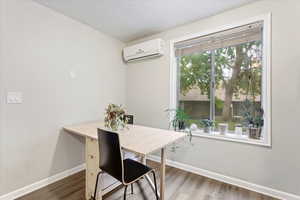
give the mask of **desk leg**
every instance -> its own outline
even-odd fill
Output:
[[[86,200],[89,200],[94,193],[94,191],[96,180],[97,175],[99,171],[99,157],[98,142],[97,140],[86,137],[86,153],[85,157],[86,165]],[[97,196],[97,200],[102,200],[101,187],[100,185],[101,183],[100,179],[98,185],[99,187]]]
[[[165,152],[165,148],[162,148],[161,151],[161,170],[160,185],[160,200],[164,200],[165,198],[164,199],[165,189],[165,169],[166,161]]]

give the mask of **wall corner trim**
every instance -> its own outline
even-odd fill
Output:
[[[0,196],[0,200],[13,200],[20,197],[30,193],[55,182],[72,175],[85,169],[86,168],[86,164],[85,163],[64,171],[50,177],[48,177],[32,184],[16,190],[4,195]]]
[[[281,191],[267,187],[260,185],[259,185],[236,178],[227,176],[217,173],[203,169],[195,167],[185,164],[167,159],[166,164],[169,166],[183,170],[189,172],[196,174],[216,180],[222,182],[236,186],[252,191],[269,196],[280,199],[287,200],[300,200],[300,196],[293,194]],[[147,156],[147,159],[157,162],[160,162],[160,157],[152,155]]]

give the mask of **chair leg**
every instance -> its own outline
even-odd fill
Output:
[[[100,171],[97,175],[95,186],[94,192],[94,196],[91,197],[90,200],[96,200],[97,191],[99,178],[101,174],[101,173]]]
[[[124,191],[124,200],[126,200],[127,188],[128,186],[126,184]]]
[[[159,200],[158,193],[157,185],[155,173],[156,172],[152,171],[154,181],[155,189],[156,200]]]
[[[131,185],[131,194],[134,194],[133,187],[133,182]]]

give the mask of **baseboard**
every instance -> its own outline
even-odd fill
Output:
[[[206,177],[216,180],[243,188],[259,193],[270,196],[276,198],[286,200],[300,200],[300,196],[293,194],[277,190],[267,187],[248,182],[243,180],[231,177],[225,176],[221,174],[202,169],[185,164],[178,162],[170,160],[167,160],[166,163],[169,166],[176,168]],[[160,162],[160,157],[150,155],[152,156],[147,156],[147,159],[158,162]]]
[[[276,198],[286,200],[300,200],[300,196],[285,192],[277,190],[267,187],[255,184],[239,179],[231,177],[225,176],[221,174],[198,168],[185,164],[170,160],[167,160],[167,165],[203,176],[233,185],[253,191],[270,196]],[[0,200],[13,200],[20,197],[53,183],[76,173],[85,169],[85,164],[81,164],[81,165],[65,171],[32,184],[19,189],[7,194],[0,196]],[[160,157],[156,156],[147,156],[147,159],[155,161],[160,163]]]
[[[78,166],[67,170],[50,177],[46,178],[42,180],[32,184],[19,189],[4,195],[0,196],[0,200],[13,200],[20,197],[39,189],[55,182],[72,175],[85,169],[86,165],[84,164],[82,164]]]

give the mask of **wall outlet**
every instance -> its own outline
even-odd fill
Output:
[[[7,95],[7,104],[21,104],[23,101],[23,96],[21,92],[8,92]]]

